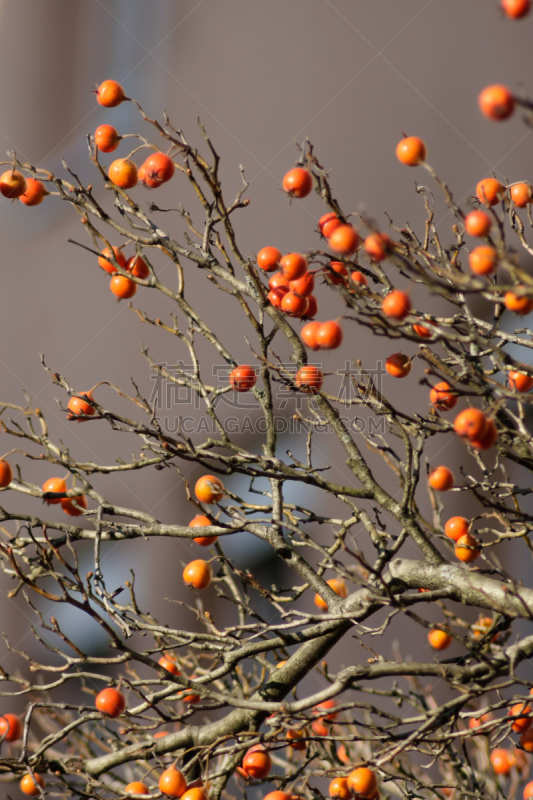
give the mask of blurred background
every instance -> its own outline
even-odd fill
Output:
[[[425,211],[414,181],[435,190],[437,224],[445,245],[452,241],[452,221],[426,171],[400,166],[394,150],[402,134],[422,136],[428,147],[428,159],[464,209],[478,181],[493,173],[504,182],[531,179],[532,133],[516,114],[509,121],[493,124],[480,115],[476,97],[486,84],[504,83],[514,92],[527,94],[533,17],[516,23],[502,17],[496,0],[393,0],[269,0],[268,4],[233,0],[182,0],[178,3],[131,0],[96,0],[92,2],[0,2],[2,31],[0,102],[0,149],[62,176],[64,160],[109,208],[112,200],[88,159],[87,135],[107,121],[123,133],[139,132],[161,145],[129,102],[110,110],[99,106],[91,90],[103,80],[114,77],[148,114],[161,120],[164,109],[189,141],[202,146],[196,120],[200,117],[222,159],[221,173],[228,199],[241,188],[240,164],[249,182],[250,206],[234,217],[242,253],[252,258],[267,243],[285,252],[304,252],[322,246],[315,228],[325,209],[316,195],[292,204],[280,189],[282,176],[298,160],[298,144],[309,138],[345,213],[365,213],[386,231],[386,212],[399,227],[408,221],[420,231]],[[52,437],[65,441],[75,458],[107,464],[139,447],[136,440],[111,435],[106,424],[69,424],[57,401],[66,406],[68,397],[52,384],[39,362],[39,354],[77,390],[86,390],[100,380],[110,380],[131,392],[130,376],[149,396],[155,383],[140,348],[146,345],[155,361],[171,364],[188,358],[184,344],[145,324],[108,291],[109,279],[89,253],[67,242],[69,238],[91,245],[72,207],[52,196],[36,209],[2,199],[0,203],[3,279],[0,297],[0,400],[23,405],[23,389],[47,417]],[[181,584],[182,563],[200,557],[199,549],[181,540],[150,541],[104,547],[103,566],[110,589],[124,583],[135,569],[139,603],[172,624],[195,625],[194,615],[164,601],[191,598]],[[144,509],[163,521],[187,524],[197,511],[187,502],[182,477],[192,482],[203,472],[184,462],[181,477],[172,469],[94,479],[111,503]],[[244,322],[231,303],[192,266],[187,266],[187,293],[240,363],[251,362]],[[344,342],[325,365],[332,373],[358,357],[371,370],[397,347],[352,322],[344,323]],[[257,570],[264,585],[290,583],[270,554],[244,535],[223,545],[241,567]],[[155,195],[139,186],[132,193],[145,209],[152,202],[174,210],[183,203],[200,226],[202,214],[182,176],[178,174]],[[400,385],[387,375],[383,390],[403,409],[427,410],[427,388],[419,386],[425,365],[416,359],[411,376]],[[4,627],[17,649],[31,650],[30,611],[20,597],[3,609]],[[331,465],[331,480],[349,480],[343,455],[331,434],[317,437],[316,465]],[[462,446],[449,435],[428,446],[433,462],[475,470]],[[56,608],[53,613],[82,646],[97,652],[106,645],[100,632]],[[133,304],[168,323],[176,310],[168,299],[141,287]],[[59,507],[43,509],[39,501],[6,491],[1,497],[4,507],[56,518],[64,516]],[[343,514],[345,509],[299,486],[287,488],[287,498]],[[326,286],[318,288],[319,319],[333,319],[343,312],[339,297]],[[21,465],[23,477],[40,485],[53,474],[49,465],[9,459]],[[156,215],[160,225],[181,242],[187,226],[177,212]],[[368,652],[355,640],[332,658],[337,666],[367,658]],[[410,656],[432,659],[423,631],[411,625]],[[446,496],[446,515],[475,513],[460,494]],[[161,279],[174,289],[177,280],[172,265],[161,256],[153,261]],[[279,448],[305,456],[305,436],[285,434]],[[446,309],[415,289],[412,303],[422,311]],[[127,410],[110,390],[101,386],[96,396],[101,405]],[[246,498],[254,498],[244,477],[232,476],[227,485]],[[388,647],[406,633],[397,621],[388,634]],[[371,458],[390,491],[396,491],[393,477]],[[218,605],[215,623],[229,620],[232,612]],[[104,163],[128,154],[128,139]],[[525,580],[530,564],[523,558],[515,577]],[[92,567],[92,553],[82,551],[82,572]],[[218,363],[213,350],[200,347],[209,365]],[[359,546],[370,554],[364,532],[355,531]],[[245,433],[243,443],[259,448],[260,439]],[[13,586],[2,575],[0,587],[3,598]],[[316,531],[322,542],[331,541],[332,531]],[[309,591],[300,602],[302,608],[313,608]],[[403,351],[414,356],[418,347],[407,341]],[[310,678],[308,690],[321,688],[319,677]],[[0,644],[0,661],[14,664]],[[326,388],[332,392],[339,377],[333,373]],[[404,556],[418,557],[416,549],[407,545]],[[418,501],[429,510],[423,486]],[[391,520],[383,520],[391,532],[398,533]],[[4,453],[12,447],[4,436]]]

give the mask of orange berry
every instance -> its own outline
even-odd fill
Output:
[[[453,640],[452,636],[448,633],[442,630],[438,629],[432,629],[428,634],[428,641],[430,645],[433,649],[439,650],[443,650],[448,648],[451,644]]]
[[[303,198],[309,195],[313,187],[313,180],[310,172],[302,167],[296,167],[285,174],[282,184],[284,191],[288,193],[291,197]]]
[[[345,764],[349,764],[351,760],[347,752],[346,748],[344,744],[340,744],[337,750],[337,755],[340,761]]]
[[[508,374],[508,380],[510,388],[516,391],[525,392],[529,391],[533,386],[533,377],[527,374],[512,370]]]
[[[195,485],[195,493],[198,500],[207,504],[212,504],[217,503],[221,500],[225,493],[224,487],[222,482],[218,477],[211,475],[205,475],[198,479]]]
[[[490,217],[486,212],[479,210],[475,210],[468,214],[465,220],[465,229],[471,236],[478,237],[484,237],[488,236],[492,225],[492,221]]]
[[[481,549],[478,545],[478,541],[471,534],[467,533],[456,541],[455,552],[456,557],[463,562],[468,563],[476,560],[481,554]]]
[[[318,311],[318,304],[315,296],[311,294],[308,297],[308,306],[304,315],[303,314],[303,318],[308,319],[313,319],[316,315]]]
[[[396,154],[399,161],[406,165],[415,166],[425,161],[426,157],[426,146],[421,138],[413,136],[402,139],[398,144],[396,150]]]
[[[99,692],[95,700],[96,708],[103,714],[111,718],[115,718],[121,715],[124,711],[126,707],[126,701],[124,695],[118,690],[112,687],[108,687]]]
[[[388,235],[381,233],[372,233],[364,240],[364,247],[369,256],[376,261],[381,261],[386,258],[390,250],[391,244],[391,240]]]
[[[479,201],[482,205],[489,206],[494,206],[501,200],[505,192],[505,188],[502,183],[494,178],[490,177],[482,180],[476,185],[476,194]]]
[[[269,288],[272,290],[282,288],[288,291],[289,289],[289,281],[285,277],[282,272],[276,272],[269,280]]]
[[[175,171],[175,167],[171,158],[163,152],[154,152],[144,161],[145,179],[148,178],[157,181],[159,184],[167,182],[173,177]]]
[[[0,177],[0,192],[5,198],[14,199],[21,197],[27,190],[27,183],[25,177],[18,171],[14,169],[11,169],[4,172]]]
[[[182,796],[182,800],[208,800],[208,796],[205,787],[201,786],[193,786],[189,785],[189,787],[186,791]]]
[[[512,185],[510,188],[511,199],[517,207],[522,208],[526,207],[531,202],[532,194],[530,183],[521,182]]]
[[[377,781],[375,773],[371,770],[365,767],[359,767],[352,771],[347,778],[348,787],[352,791],[354,795],[359,795],[365,798],[371,798],[377,790]]]
[[[275,790],[267,794],[262,800],[292,800],[296,797],[289,793],[283,792],[279,790]]]
[[[135,781],[125,786],[124,791],[131,794],[142,795],[149,795],[150,791],[149,787],[143,782],[139,781]]]
[[[336,349],[341,345],[343,338],[343,332],[341,327],[336,321],[329,321],[320,324],[315,337],[316,343],[320,349]]]
[[[313,321],[306,324],[302,329],[300,335],[302,340],[306,346],[310,349],[315,351],[321,348],[317,343],[316,338],[317,331],[322,327],[322,323],[315,321]]]
[[[98,263],[100,267],[110,274],[117,272],[117,269],[111,261],[111,254],[109,248],[106,247],[102,250],[101,255],[98,259]],[[112,248],[115,260],[122,269],[126,269],[126,259],[120,248],[113,246]]]
[[[120,299],[128,299],[135,295],[137,288],[137,284],[125,276],[117,274],[118,275],[113,276],[110,283],[110,291]]]
[[[524,787],[523,794],[523,800],[529,800],[533,795],[533,781],[531,781]]]
[[[124,269],[131,273],[135,277],[145,280],[150,276],[150,271],[148,266],[142,257],[138,255],[133,255],[126,262]]]
[[[247,751],[242,762],[242,768],[246,776],[259,780],[265,779],[270,773],[272,765],[272,761],[269,754],[262,745],[255,745]]]
[[[289,282],[289,291],[299,297],[307,297],[312,294],[315,287],[315,278],[313,272],[307,271],[302,277]]]
[[[330,796],[336,800],[350,800],[352,796],[350,787],[349,789],[347,778],[341,777],[337,777],[330,782],[328,791]]]
[[[12,468],[8,462],[4,459],[0,459],[0,488],[7,488],[10,484],[13,478]]]
[[[203,515],[198,515],[193,518],[189,524],[189,527],[208,526],[215,524],[216,523],[211,522],[207,516]],[[211,536],[197,537],[192,540],[199,545],[204,547],[212,545],[219,537],[215,535]]]
[[[531,0],[501,0],[500,5],[504,12],[509,18],[516,19],[522,18],[529,13],[531,5]]]
[[[484,723],[489,721],[493,718],[491,713],[488,712],[475,719],[474,717],[470,718],[469,723],[469,729],[475,730],[479,727]]]
[[[533,721],[530,715],[533,711],[532,707],[522,702],[513,705],[509,711],[509,715],[519,717],[513,721],[511,727],[514,732],[522,734],[531,728]]]
[[[276,247],[266,246],[261,249],[257,255],[257,266],[266,272],[271,272],[278,269],[280,260],[282,256],[282,254]]]
[[[233,369],[229,376],[230,384],[235,391],[240,392],[248,391],[255,386],[257,378],[254,370],[251,366],[242,365]]]
[[[480,616],[473,627],[472,631],[472,635],[474,639],[479,639],[486,635],[487,632],[489,631],[493,624],[493,621],[491,617],[486,617]],[[490,641],[495,641],[499,635],[497,633]]]
[[[478,275],[487,275],[493,272],[498,262],[498,255],[495,249],[488,245],[481,245],[472,250],[469,256],[469,264],[471,271]]]
[[[468,408],[458,414],[454,421],[454,428],[456,433],[462,438],[472,440],[480,438],[485,433],[487,426],[487,417],[481,410],[474,408]]]
[[[358,232],[351,225],[347,224],[338,227],[334,230],[328,239],[328,246],[335,252],[344,255],[348,255],[354,253],[357,249],[360,239]]]
[[[129,159],[122,158],[112,162],[108,170],[108,177],[115,185],[123,189],[132,189],[138,182],[138,174],[137,167],[134,162]]]
[[[531,728],[520,736],[520,744],[523,748],[525,750],[530,753],[533,753],[533,728]]]
[[[525,296],[520,296],[510,291],[505,293],[504,298],[504,304],[508,310],[520,315],[524,315],[529,314],[532,309],[533,311],[533,299]]]
[[[76,517],[83,515],[83,510],[87,510],[87,500],[85,495],[80,495],[70,498],[64,498],[60,499],[62,509],[70,516]]]
[[[173,765],[161,774],[158,784],[159,790],[165,795],[172,798],[180,798],[185,792],[187,788],[187,783],[183,774]]]
[[[45,785],[44,780],[40,774],[34,772],[32,776],[31,772],[24,775],[19,784],[21,791],[25,794],[31,796],[41,796],[41,790]]]
[[[29,207],[39,205],[49,193],[44,184],[40,181],[30,177],[26,179],[26,189],[24,193],[19,196],[20,201],[25,205]]]
[[[23,730],[23,726],[19,717],[11,713],[6,713],[0,717],[0,737],[9,742],[13,742],[22,737]]]
[[[327,265],[328,269],[324,274],[327,281],[332,285],[341,285],[346,283],[346,279],[348,276],[348,271],[343,262],[332,261]]]
[[[296,253],[289,253],[281,258],[279,262],[283,276],[287,282],[301,278],[306,272],[308,267],[307,260],[303,255]]]
[[[327,583],[334,592],[342,598],[347,598],[347,589],[345,584],[343,580],[336,578],[332,578],[327,581]],[[317,594],[315,594],[314,601],[315,605],[322,610],[327,610],[328,608],[327,603]]]
[[[272,306],[278,309],[281,309],[281,303],[284,296],[288,293],[288,289],[282,286],[278,288],[272,289],[267,296],[269,301]]]
[[[98,87],[95,93],[99,104],[105,107],[116,107],[126,99],[123,87],[116,80],[106,80]]]
[[[453,486],[455,481],[453,473],[446,466],[439,466],[430,473],[428,480],[430,487],[437,491],[449,491]]]
[[[335,699],[328,699],[317,705],[313,707],[313,712],[322,714],[324,712],[336,707],[336,703]],[[327,713],[319,718],[330,722],[334,722],[338,715],[338,712],[333,712],[331,713]]]
[[[418,323],[413,325],[413,330],[416,334],[422,338],[431,338],[432,334],[431,330]]]
[[[495,772],[500,775],[508,775],[513,767],[513,760],[509,751],[503,748],[495,748],[490,755],[490,761]]]
[[[359,271],[355,270],[350,275],[352,281],[362,286],[368,286],[368,280],[365,274]]]
[[[306,750],[307,746],[307,742],[301,740],[307,735],[304,729],[299,730],[295,729],[289,729],[286,734],[286,738],[290,747],[294,750],[301,751]]]
[[[450,410],[454,408],[457,402],[457,396],[453,391],[449,384],[445,381],[443,381],[435,385],[430,391],[430,402],[437,408],[442,411]]]
[[[303,393],[318,393],[323,383],[323,373],[319,368],[311,365],[307,365],[300,368],[297,372],[295,378],[295,384]]]
[[[84,393],[79,392],[83,397],[71,397],[68,404],[68,410],[67,419],[71,420],[81,415],[91,416],[95,414],[96,409],[82,398],[86,398],[92,401],[93,399],[92,393],[89,391]]]
[[[158,664],[171,674],[176,675],[181,675],[177,665],[175,657],[164,653],[158,661]]]
[[[445,533],[447,537],[457,542],[459,539],[468,534],[469,527],[469,523],[468,519],[461,516],[454,516],[445,523]]]
[[[322,719],[315,720],[311,723],[311,727],[313,732],[316,736],[327,736],[329,733],[329,729],[326,725]]]
[[[212,569],[209,563],[201,559],[197,559],[189,563],[185,568],[183,572],[183,579],[186,585],[191,586],[199,590],[204,590],[210,585],[212,577]]]
[[[491,85],[482,90],[478,98],[478,101],[481,112],[488,118],[494,120],[502,120],[507,118],[513,113],[515,104],[514,98],[510,91],[503,85],[495,84],[497,85]]]
[[[61,478],[50,478],[43,484],[42,489],[43,494],[48,492],[57,493],[67,493],[67,486],[65,481]],[[44,499],[49,504],[60,504],[62,498],[55,498],[53,499]]]
[[[409,296],[406,292],[398,290],[393,290],[382,300],[382,310],[385,315],[393,318],[394,319],[401,320],[408,316],[411,309],[411,304]]]
[[[335,229],[339,227],[343,224],[336,214],[331,212],[322,216],[319,221],[319,228],[322,235],[327,239],[329,238]]]
[[[487,420],[487,425],[486,429],[482,435],[470,441],[469,444],[477,449],[484,450],[490,449],[496,442],[498,434],[497,429],[493,420]]]
[[[306,313],[308,306],[308,301],[307,297],[301,297],[289,291],[284,294],[281,300],[281,311],[291,316],[298,318],[302,317]]]
[[[162,185],[163,181],[158,178],[156,174],[149,174],[147,168],[146,163],[143,163],[138,169],[137,175],[138,179],[143,185],[146,188],[154,189],[159,187]]]
[[[391,355],[387,358],[385,366],[388,373],[392,376],[398,378],[406,377],[410,372],[412,368],[412,361],[407,355],[400,353],[396,353]]]
[[[105,153],[113,152],[118,147],[122,137],[119,135],[117,129],[108,124],[102,124],[95,130],[94,137],[95,143],[98,149],[99,150]]]

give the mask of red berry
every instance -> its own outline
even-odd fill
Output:
[[[243,392],[248,391],[255,386],[257,378],[254,370],[252,367],[243,365],[234,368],[230,374],[229,378],[231,386],[238,392]]]
[[[320,324],[315,336],[316,345],[317,345],[319,349],[335,349],[339,347],[343,339],[343,332],[341,327],[336,321],[329,321]]]
[[[257,265],[266,272],[270,272],[278,269],[280,260],[282,256],[282,254],[276,247],[266,246],[261,249],[257,255]]]
[[[296,167],[285,174],[282,185],[284,190],[292,197],[303,198],[311,193],[313,186],[313,182],[312,177],[309,171],[301,167]]]
[[[481,111],[488,119],[501,120],[508,118],[513,112],[515,103],[514,98],[510,91],[503,85],[496,84],[486,87],[480,94],[478,100]]]

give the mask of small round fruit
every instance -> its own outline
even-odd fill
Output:
[[[493,272],[497,265],[498,261],[498,255],[495,249],[488,245],[481,245],[472,250],[469,256],[469,265],[471,270],[477,275],[487,275]]]
[[[473,717],[469,719],[469,729],[474,730],[478,728],[486,722],[493,720],[492,713],[488,712],[482,715],[478,718]]]
[[[325,271],[324,275],[328,283],[332,285],[341,285],[346,284],[346,280],[348,276],[348,272],[347,268],[343,262],[332,261],[329,262],[327,271]]]
[[[461,516],[454,516],[445,522],[445,532],[446,536],[456,542],[464,536],[468,534],[470,524],[468,519]]]
[[[276,272],[269,280],[269,289],[273,290],[275,289],[282,288],[286,291],[290,290],[289,289],[289,281],[285,277],[282,272]]]
[[[338,348],[341,344],[343,339],[343,332],[341,327],[336,321],[329,321],[321,324],[316,333],[316,343],[320,349],[327,349],[329,350]]]
[[[208,800],[208,796],[205,787],[201,786],[191,786],[189,783],[189,787],[186,791],[182,796],[182,800]]]
[[[313,708],[313,712],[321,714],[322,715],[318,718],[331,722],[335,721],[338,716],[338,712],[327,713],[325,714],[322,712],[326,712],[333,708],[335,708],[337,704],[335,699],[332,698],[324,701]]]
[[[406,292],[399,290],[393,290],[382,300],[382,310],[385,315],[398,320],[402,320],[410,313],[411,307],[410,297]]]
[[[204,515],[198,515],[193,518],[189,524],[189,527],[199,527],[210,526],[214,524],[214,523],[210,521],[208,517]],[[212,545],[219,537],[215,535],[213,536],[194,537],[193,541],[199,545],[205,547]]]
[[[61,498],[60,503],[63,510],[70,516],[78,517],[82,515],[83,511],[87,509],[87,500],[85,495],[79,495],[72,498]]]
[[[347,597],[347,589],[345,584],[343,580],[336,578],[332,578],[327,581],[328,586],[338,595],[343,599]],[[327,604],[322,598],[319,594],[315,594],[314,602],[317,607],[322,610],[327,610],[328,608]]]
[[[95,130],[94,137],[95,144],[99,150],[105,153],[112,152],[118,148],[120,141],[122,137],[118,133],[117,129],[108,124],[102,124]]]
[[[175,657],[167,654],[163,654],[158,661],[158,664],[171,674],[176,675],[181,675],[177,665]]]
[[[428,634],[428,641],[431,647],[436,650],[443,650],[448,648],[451,644],[453,640],[452,636],[448,633],[442,630],[438,629],[432,629]]]
[[[165,795],[172,798],[180,798],[185,792],[187,788],[187,783],[183,774],[173,765],[161,774],[158,784],[159,790]]]
[[[288,293],[288,289],[282,286],[278,288],[272,289],[267,296],[269,301],[272,306],[278,309],[281,309],[281,303],[284,296]]]
[[[0,459],[0,488],[7,488],[10,484],[13,478],[12,468],[8,462],[4,459]]]
[[[355,269],[350,276],[352,281],[362,286],[368,286],[368,280],[365,274]]]
[[[454,476],[451,470],[444,466],[439,466],[430,473],[428,480],[430,487],[436,491],[448,491],[453,487],[455,480]]]
[[[306,313],[308,306],[308,301],[307,297],[300,297],[290,291],[283,295],[281,302],[281,309],[284,313],[297,318],[301,318]]]
[[[369,256],[376,261],[381,261],[385,259],[390,251],[391,244],[391,240],[388,235],[381,233],[372,233],[364,240],[364,247]]]
[[[319,720],[314,720],[311,724],[311,728],[313,732],[316,736],[326,736],[330,733],[328,726],[324,723],[322,719],[317,719]]]
[[[308,319],[313,319],[318,312],[318,304],[315,295],[309,295],[307,299],[308,299],[308,305],[305,313],[303,318]]]
[[[284,792],[279,790],[275,790],[267,794],[262,800],[292,800],[296,797],[289,793]]]
[[[354,795],[358,795],[370,799],[375,793],[377,789],[377,779],[375,773],[367,767],[359,767],[351,772],[348,776],[347,779],[348,786]]]
[[[289,291],[299,297],[307,297],[313,293],[315,286],[315,280],[314,273],[307,271],[302,277],[289,282]]]
[[[511,370],[508,374],[508,380],[510,388],[516,391],[523,392],[529,391],[533,386],[533,377],[525,373],[522,373],[518,371]]]
[[[524,787],[523,794],[523,800],[529,800],[533,795],[533,781],[531,781]]]
[[[123,189],[132,189],[138,182],[138,174],[137,167],[134,162],[129,159],[122,158],[112,162],[108,170],[108,177],[115,185]]]
[[[317,321],[313,321],[306,324],[302,329],[300,335],[303,342],[308,348],[314,351],[319,350],[320,348],[316,340],[316,334],[322,325],[323,324]]]
[[[155,152],[149,156],[144,162],[145,171],[147,176],[156,180],[162,183],[168,182],[173,177],[175,170],[174,164],[171,158],[163,152]]]
[[[488,236],[492,225],[492,221],[489,215],[485,212],[481,210],[475,210],[468,214],[465,220],[465,230],[472,236],[482,238]]]
[[[31,772],[24,775],[19,784],[21,791],[25,794],[31,796],[41,796],[41,789],[44,788],[45,784],[44,780],[40,774],[34,772],[32,776]]]
[[[453,390],[447,382],[443,381],[435,385],[430,391],[430,402],[438,409],[442,411],[450,410],[454,408],[457,402],[458,398],[456,394],[454,394]]]
[[[333,251],[342,255],[348,255],[352,254],[357,250],[360,240],[358,232],[351,225],[347,224],[336,228],[328,239],[328,245]]]
[[[110,285],[110,291],[120,299],[128,299],[135,295],[137,288],[137,284],[125,276],[116,274],[111,280]]]
[[[107,247],[102,250],[100,257],[98,259],[98,263],[100,267],[110,274],[117,272],[116,268],[110,260],[111,256],[110,250]],[[126,259],[120,248],[113,246],[112,248],[115,259],[118,264],[122,269],[126,269]]]
[[[390,375],[396,378],[402,378],[407,376],[410,372],[412,368],[412,360],[407,355],[400,353],[396,353],[389,356],[386,361],[385,368]]]
[[[301,740],[307,735],[305,729],[289,729],[286,734],[286,738],[290,747],[294,750],[299,751],[306,750],[307,746],[307,742]]]
[[[471,534],[467,533],[456,541],[455,552],[456,557],[461,561],[467,563],[477,560],[481,554],[481,549],[477,540]]]
[[[462,438],[469,440],[474,440],[480,438],[485,433],[487,425],[487,417],[481,410],[474,408],[467,408],[458,414],[454,421],[454,428],[456,433]]]
[[[413,325],[413,330],[419,337],[424,338],[430,338],[432,335],[432,331],[422,324],[417,323]]]
[[[524,750],[525,750],[529,753],[533,753],[533,728],[531,728],[520,736],[520,744]]]
[[[95,704],[98,710],[103,714],[111,718],[115,718],[121,715],[124,711],[126,707],[126,701],[124,695],[118,690],[112,687],[108,687],[100,691],[95,700]]]
[[[140,181],[145,188],[155,189],[162,185],[163,181],[157,178],[156,174],[149,174],[146,167],[144,162],[138,169],[138,181]]]
[[[319,229],[322,235],[327,239],[329,238],[335,229],[339,227],[343,224],[336,214],[332,212],[329,212],[322,216],[319,221]]]
[[[522,734],[531,728],[533,720],[530,716],[533,710],[532,707],[524,703],[520,703],[513,705],[509,711],[509,715],[518,717],[513,722],[511,727],[514,732]]]
[[[302,392],[309,393],[318,393],[322,386],[324,377],[322,372],[317,366],[307,365],[300,368],[297,372],[295,378],[295,384]]]
[[[494,178],[486,178],[479,182],[476,187],[476,196],[481,204],[490,207],[496,205],[502,198],[505,192],[505,188],[501,182]]]
[[[243,365],[233,369],[229,376],[230,384],[235,391],[240,392],[245,392],[250,390],[255,386],[257,379],[255,371],[251,366]]]
[[[21,721],[17,715],[9,713],[0,716],[0,737],[9,742],[13,742],[21,738],[23,731],[23,726]]]
[[[301,278],[307,271],[308,267],[307,260],[303,255],[296,253],[289,253],[281,258],[279,262],[283,276],[287,282]]]
[[[272,761],[269,754],[262,745],[256,745],[248,750],[243,759],[242,764],[242,768],[248,777],[258,780],[264,780],[270,773],[272,765]]]
[[[105,107],[116,107],[126,99],[123,87],[116,80],[106,80],[97,88],[96,93],[97,100],[99,104]]]
[[[189,563],[185,568],[183,572],[183,579],[186,585],[191,586],[199,590],[204,590],[210,585],[212,577],[212,570],[209,563],[201,559],[197,559]]]
[[[491,448],[496,442],[498,435],[496,425],[492,419],[488,419],[486,428],[482,435],[475,438],[469,441],[469,444],[473,447],[480,450],[486,450]]]
[[[82,398],[86,398],[89,400],[93,400],[92,394],[89,390],[88,392],[82,393],[82,397],[71,397],[68,404],[68,412],[67,419],[73,419],[81,415],[91,416],[95,414],[96,409]]]
[[[57,493],[67,493],[67,486],[65,480],[61,478],[50,478],[43,484],[42,489],[43,494],[48,492]],[[49,504],[60,504],[62,498],[55,498],[53,499],[44,499]]]
[[[504,296],[504,304],[508,310],[513,311],[513,312],[522,316],[530,313],[533,308],[533,299],[525,296],[520,296],[511,291],[507,291]]]
[[[18,171],[14,169],[11,169],[4,172],[0,177],[0,192],[5,198],[14,199],[21,197],[27,190],[27,183],[25,177]]]
[[[500,5],[506,16],[512,19],[518,19],[524,17],[529,13],[531,5],[531,0],[501,0]]]
[[[405,165],[414,166],[418,165],[425,161],[426,157],[426,146],[421,138],[413,136],[402,139],[398,144],[396,150],[396,154],[399,161]]]
[[[502,120],[511,116],[514,110],[515,101],[513,96],[506,86],[498,84],[488,86],[482,90],[478,98],[478,101],[481,112],[488,118],[494,120]]]
[[[531,202],[532,196],[531,184],[525,182],[521,182],[512,185],[510,188],[510,192],[511,198],[516,207],[522,208],[526,207]]]
[[[222,481],[218,477],[211,475],[204,475],[195,483],[195,493],[198,500],[207,504],[213,504],[217,503],[223,498],[225,491]]]
[[[23,204],[29,207],[39,205],[49,193],[44,184],[40,181],[29,176],[26,180],[26,190],[19,198]]]
[[[490,755],[490,761],[495,772],[500,775],[507,775],[510,773],[513,766],[513,760],[509,751],[503,748],[495,748]]]
[[[330,782],[328,792],[330,797],[336,800],[351,800],[352,795],[348,783],[347,778],[341,777],[337,777]]]
[[[261,249],[257,255],[257,266],[266,272],[271,272],[279,268],[279,262],[283,254],[276,248],[271,246],[266,246]]]
[[[150,790],[148,786],[143,782],[139,781],[135,781],[125,786],[124,791],[131,794],[140,795],[150,795]]]
[[[133,255],[126,262],[124,269],[131,273],[135,277],[145,280],[149,277],[150,271],[148,266],[142,257],[138,255]]]
[[[284,191],[288,193],[291,197],[303,198],[309,195],[313,187],[313,182],[311,173],[307,170],[301,167],[296,167],[285,174],[282,184]]]

